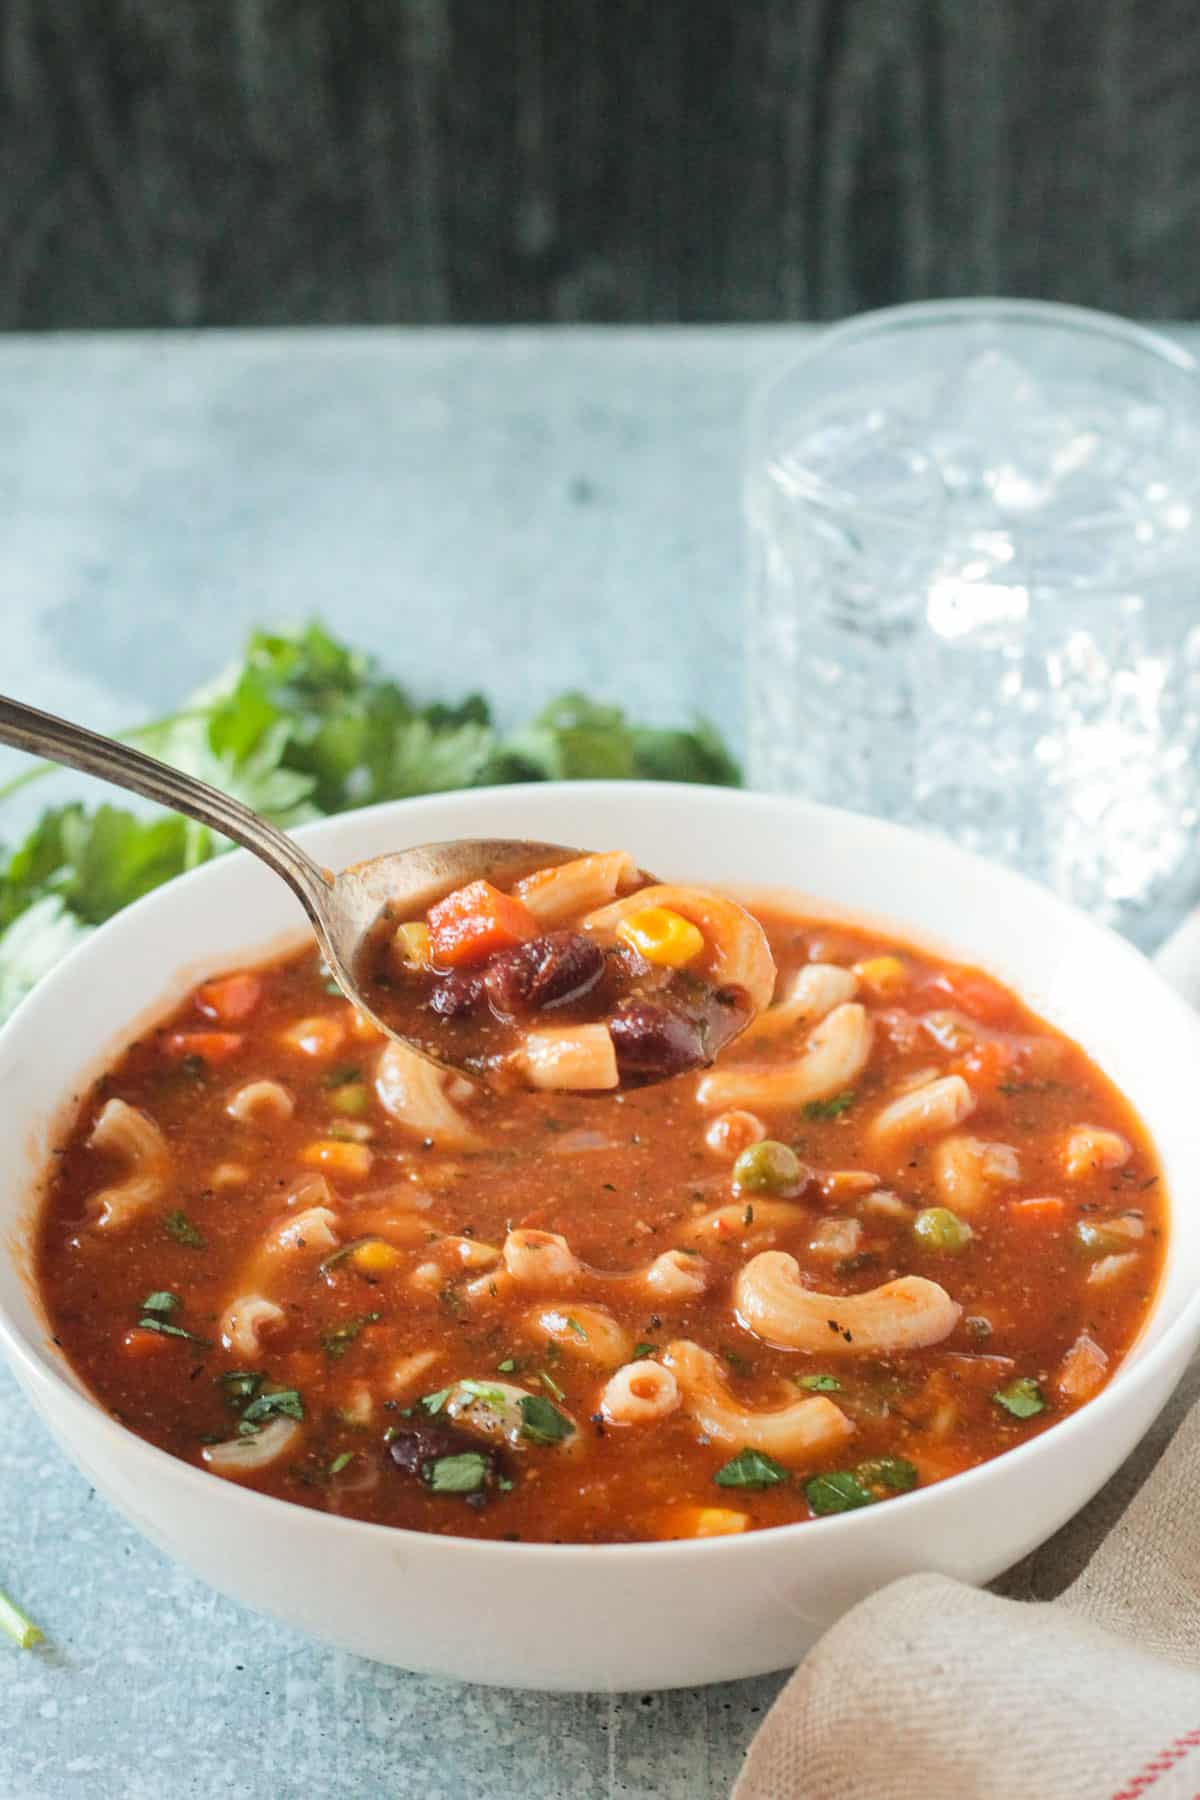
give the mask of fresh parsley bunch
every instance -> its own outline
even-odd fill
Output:
[[[285,829],[346,809],[396,798],[507,782],[593,778],[643,778],[736,785],[741,774],[718,734],[702,720],[689,730],[640,727],[619,708],[595,703],[578,693],[563,694],[513,734],[498,732],[486,699],[475,693],[455,704],[419,704],[365,653],[351,649],[315,622],[297,631],[254,631],[241,661],[176,714],[127,734],[145,750],[222,788]],[[91,810],[74,803],[48,809],[15,851],[0,850],[0,1019],[84,934],[157,885],[205,861],[225,846],[209,829],[174,815],[144,815],[106,804]],[[0,790],[0,799],[51,769],[38,764]]]

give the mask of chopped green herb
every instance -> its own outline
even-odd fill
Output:
[[[805,1494],[812,1512],[821,1516],[857,1509],[874,1503],[874,1497],[868,1489],[859,1482],[855,1475],[847,1471],[837,1471],[817,1476],[805,1483]]]
[[[737,1375],[747,1376],[753,1372],[753,1363],[739,1352],[727,1346],[721,1346],[721,1355]]]
[[[43,1639],[43,1631],[6,1595],[0,1590],[0,1631],[9,1636],[20,1649],[30,1649]]]
[[[470,1398],[480,1400],[486,1405],[496,1410],[502,1410],[507,1404],[507,1398],[503,1389],[497,1385],[470,1379],[464,1379],[445,1392],[450,1393],[457,1392]]]
[[[335,1360],[341,1358],[366,1326],[379,1321],[383,1315],[377,1311],[372,1311],[348,1320],[336,1327],[321,1334],[321,1343],[328,1357]]]
[[[836,1119],[848,1110],[855,1102],[856,1094],[852,1091],[847,1091],[827,1099],[810,1101],[804,1107],[804,1118],[815,1121]]]
[[[483,1486],[488,1467],[486,1458],[478,1453],[465,1453],[437,1458],[426,1466],[426,1480],[434,1493],[464,1494],[475,1492]]]
[[[139,1319],[138,1324],[140,1329],[191,1342],[199,1348],[206,1349],[212,1348],[211,1342],[195,1334],[156,1315],[147,1315]]]
[[[166,1214],[164,1221],[165,1230],[169,1236],[181,1245],[198,1250],[206,1248],[206,1241],[202,1233],[182,1209],[175,1209]]]
[[[366,1245],[380,1241],[375,1235],[366,1235],[354,1239],[340,1246],[325,1257],[318,1265],[318,1272],[322,1274],[327,1273],[360,1248]]]
[[[521,1435],[529,1441],[539,1445],[552,1445],[572,1435],[575,1426],[549,1400],[537,1395],[525,1395],[520,1402],[522,1420]]]
[[[658,1346],[648,1342],[640,1342],[634,1346],[633,1355],[633,1360],[639,1360],[657,1354]]]
[[[284,1389],[259,1393],[244,1410],[238,1428],[240,1435],[255,1435],[263,1422],[272,1417],[282,1416],[301,1421],[305,1417],[302,1398],[296,1389]]]
[[[154,1291],[143,1300],[141,1307],[142,1313],[146,1313],[168,1315],[180,1307],[182,1303],[178,1295],[168,1291]]]
[[[389,1425],[385,1430],[383,1434],[383,1443],[386,1445],[392,1442],[398,1434],[398,1428],[393,1425]]]
[[[565,1391],[544,1371],[539,1371],[538,1378],[555,1399],[560,1402],[565,1399]]]
[[[570,1316],[566,1316],[565,1323],[570,1330],[583,1341],[587,1342],[587,1333],[583,1326],[575,1319]]]
[[[262,1386],[264,1377],[259,1372],[238,1370],[227,1372],[215,1378],[224,1389],[228,1400],[235,1405],[254,1399]]]
[[[421,1397],[419,1404],[431,1415],[435,1415],[441,1411],[454,1391],[454,1384],[429,1395]]]
[[[830,1392],[841,1391],[842,1383],[837,1377],[826,1373],[820,1373],[795,1377],[796,1385],[803,1389],[818,1392]]]
[[[360,1081],[362,1073],[361,1067],[356,1065],[343,1065],[334,1067],[323,1076],[321,1086],[327,1089],[337,1089]]]
[[[510,1373],[515,1372],[516,1366],[515,1358],[507,1357],[497,1365],[497,1372],[506,1373]]]
[[[760,1490],[788,1481],[790,1476],[789,1470],[769,1455],[746,1448],[716,1471],[713,1479],[716,1484],[724,1487]]]
[[[509,1492],[513,1491],[515,1484],[513,1480],[503,1476],[497,1478],[496,1485],[499,1491],[504,1492]]]
[[[354,1458],[355,1452],[343,1451],[336,1456],[330,1465],[329,1470],[330,1477],[334,1477],[343,1471]]]
[[[861,1462],[854,1470],[855,1478],[866,1487],[880,1487],[896,1492],[906,1492],[916,1487],[918,1480],[918,1470],[908,1459],[893,1457],[880,1457]]]
[[[1046,1409],[1046,1403],[1038,1382],[1030,1377],[1020,1377],[992,1395],[993,1401],[1021,1421],[1033,1417]]]

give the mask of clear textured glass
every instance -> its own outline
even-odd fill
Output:
[[[1029,303],[972,301],[889,309],[836,328],[760,392],[753,411],[746,488],[753,560],[749,655],[749,776],[756,787],[796,793],[944,832],[966,847],[1017,865],[1148,947],[1174,922],[1200,886],[1200,385],[1194,360],[1177,345],[1119,320],[1078,309]]]

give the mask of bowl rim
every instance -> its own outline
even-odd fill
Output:
[[[813,1542],[831,1546],[842,1534],[872,1530],[870,1523],[902,1506],[906,1519],[982,1489],[1044,1453],[1045,1444],[1063,1445],[1102,1428],[1109,1416],[1158,1378],[1161,1366],[1200,1323],[1200,1286],[1153,1344],[1129,1361],[1161,1305],[1162,1281],[1142,1329],[1109,1382],[1094,1399],[1031,1439],[952,1476],[890,1499],[885,1508],[873,1507],[723,1536],[612,1543],[513,1541],[423,1531],[324,1512],[220,1478],[155,1445],[112,1417],[90,1390],[75,1385],[55,1363],[36,1354],[0,1299],[0,1345],[28,1397],[47,1383],[76,1416],[97,1425],[119,1459],[141,1457],[193,1490],[200,1504],[227,1505],[268,1525],[281,1507],[307,1516],[313,1528],[430,1555],[472,1556],[485,1563],[575,1561],[581,1555],[607,1563],[717,1556],[751,1558],[771,1548],[793,1550],[818,1526],[823,1534]],[[1200,1045],[1200,1015],[1175,991],[1136,946],[1022,874],[922,831],[803,798],[701,784],[640,781],[576,781],[536,783],[532,793],[619,796],[650,790],[683,805],[687,796],[770,812],[782,808],[820,822],[836,820],[872,835],[893,851],[934,853],[1023,895],[1028,904],[1048,910],[1084,936],[1104,941],[1106,954],[1119,956],[1158,992],[1159,999]],[[232,865],[251,867],[250,852],[235,850],[174,878],[140,898],[75,946],[21,1002],[0,1030],[0,1042],[26,1025],[103,945],[110,925],[166,904]],[[456,790],[389,801],[328,816],[296,829],[300,842],[316,842],[353,822],[395,813],[402,818],[487,804],[486,796],[531,795],[529,784],[504,784],[488,789]],[[27,1234],[29,1220],[17,1220],[16,1240]],[[1154,1423],[1150,1414],[1139,1437]]]

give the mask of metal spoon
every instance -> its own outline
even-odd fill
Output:
[[[249,850],[291,886],[308,916],[323,953],[345,996],[386,1035],[408,1045],[428,1060],[454,1066],[431,1054],[427,1045],[411,1043],[379,1017],[362,992],[358,971],[365,938],[389,902],[398,916],[416,917],[454,888],[484,876],[502,889],[535,869],[559,865],[584,853],[574,848],[517,840],[456,840],[419,846],[354,864],[337,874],[318,865],[287,835],[231,796],[134,748],[0,694],[0,742],[96,776],[192,817]]]

